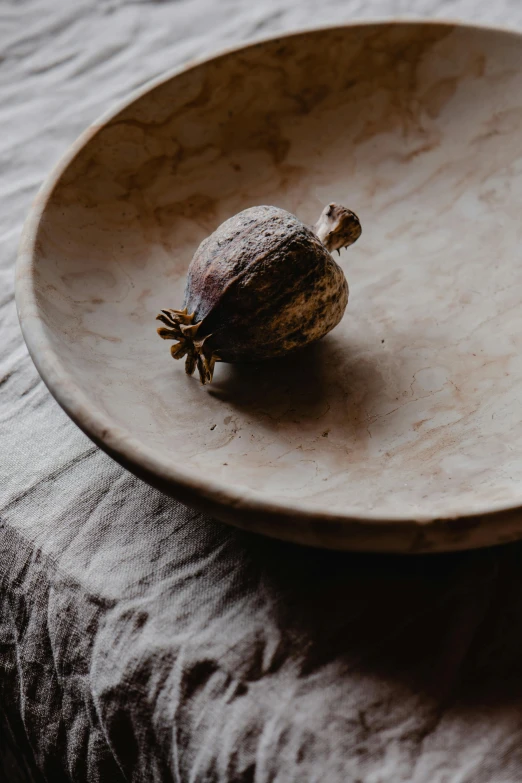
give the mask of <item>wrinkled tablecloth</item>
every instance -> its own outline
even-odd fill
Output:
[[[1,0],[0,15],[0,780],[12,783],[30,781],[108,783],[123,781],[375,783],[521,783],[522,767],[522,549],[519,545],[449,556],[407,558],[319,552],[264,539],[226,527],[184,507],[138,481],[97,449],[68,419],[48,393],[29,358],[18,327],[13,295],[13,270],[21,226],[39,184],[68,145],[98,115],[139,85],[188,59],[255,36],[332,21],[396,15],[473,19],[522,28],[522,4],[517,0],[313,0],[159,0],[147,2],[116,0]]]

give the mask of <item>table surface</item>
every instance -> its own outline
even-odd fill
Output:
[[[41,382],[23,344],[14,306],[13,271],[21,226],[41,181],[74,138],[117,100],[155,76],[190,59],[231,44],[280,31],[359,18],[427,16],[488,22],[522,29],[522,4],[515,0],[321,0],[170,0],[75,0],[5,0],[0,5],[0,325],[0,780],[14,781],[188,781],[282,781],[457,783],[518,783],[522,778],[522,546],[428,558],[359,556],[308,550],[238,532],[185,508],[135,479],[96,448],[64,415]]]

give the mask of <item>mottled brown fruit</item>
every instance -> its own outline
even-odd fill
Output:
[[[202,384],[211,382],[216,361],[233,362],[251,362],[277,357],[321,338],[334,328],[342,318],[348,301],[348,285],[342,270],[332,257],[331,252],[351,245],[361,234],[360,222],[354,213],[340,205],[328,204],[312,230],[287,211],[272,206],[260,206],[246,209],[223,223],[214,233],[200,244],[189,267],[182,310],[165,309],[156,317],[165,325],[157,330],[161,338],[176,340],[170,351],[175,360],[186,357],[186,371],[190,376],[197,366]]]

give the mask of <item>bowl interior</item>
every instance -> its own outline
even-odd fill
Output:
[[[318,31],[256,45],[197,66],[157,86],[85,137],[85,144],[57,182],[39,224],[34,262],[34,286],[47,340],[72,386],[80,388],[90,407],[174,470],[178,467],[199,481],[209,478],[235,493],[253,491],[268,499],[350,515],[411,518],[467,514],[522,502],[522,359],[522,266],[520,262],[522,174],[522,45],[519,36],[498,32],[431,24],[391,24]],[[228,217],[247,206],[272,203],[314,223],[324,204],[333,200],[352,208],[361,217],[363,236],[339,259],[350,283],[350,303],[341,325],[323,341],[286,359],[252,366],[218,365],[213,386],[203,387],[169,356],[169,344],[157,338],[155,316],[160,308],[181,306],[186,269],[199,242]]]

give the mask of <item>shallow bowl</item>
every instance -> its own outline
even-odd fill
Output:
[[[522,36],[504,31],[441,24],[400,22],[315,30],[254,44],[193,65],[159,80],[89,128],[55,169],[37,197],[24,230],[17,270],[17,302],[24,335],[35,364],[56,399],[85,433],[129,470],[180,500],[244,528],[308,544],[356,550],[429,551],[480,546],[514,539],[522,535],[522,220]],[[197,245],[227,217],[256,203],[278,205],[311,224],[330,200],[342,203],[359,213],[364,235],[339,259],[350,282],[350,302],[342,323],[325,340],[285,359],[256,365],[219,365],[209,388],[187,376],[155,333],[158,309],[181,306],[186,270]]]

